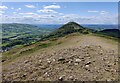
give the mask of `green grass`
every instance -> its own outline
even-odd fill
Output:
[[[93,35],[106,38],[111,39],[117,41],[119,41],[120,39],[118,38],[105,35],[104,34],[94,33]]]

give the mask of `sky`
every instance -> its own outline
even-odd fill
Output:
[[[72,21],[74,21],[80,24],[117,24],[118,16],[118,3],[116,2],[3,2],[1,6],[0,4],[0,18],[2,18],[2,23],[17,23],[34,24],[63,24]]]

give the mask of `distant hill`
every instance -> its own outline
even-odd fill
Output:
[[[0,47],[1,45],[3,50],[8,50],[12,48],[13,46],[20,45],[28,45],[41,39],[42,36],[45,35],[50,34],[48,33],[52,32],[52,29],[44,28],[39,27],[34,25],[26,24],[10,23],[12,24],[2,24],[2,45],[1,43]]]
[[[99,31],[106,29],[118,29],[118,25],[116,24],[117,25],[113,24],[108,24],[110,25],[106,24],[82,24],[83,27],[87,27],[91,29],[93,29]]]
[[[114,37],[119,38],[120,38],[120,30],[118,29],[106,29],[102,30],[98,32],[97,33],[105,35]]]
[[[84,34],[87,34],[92,32],[94,30],[86,28],[74,22],[68,22],[68,23],[59,28],[47,36],[42,39],[44,39],[55,38],[64,36],[72,33],[77,32]]]
[[[41,35],[40,34],[48,33],[50,31],[48,29],[39,27],[34,25],[27,24],[23,24],[13,23],[11,24],[2,24],[2,28],[3,34],[2,33],[3,37],[8,36],[6,35],[12,36],[12,34],[17,34],[21,33],[19,34],[24,33],[29,33],[33,34],[31,33],[37,34]]]

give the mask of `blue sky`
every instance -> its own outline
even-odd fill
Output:
[[[0,7],[0,16],[2,16],[2,22],[5,23],[18,23],[41,24],[61,24],[66,23],[70,21],[74,21],[79,23],[82,24],[117,24],[118,12],[118,3],[116,2],[4,2]]]

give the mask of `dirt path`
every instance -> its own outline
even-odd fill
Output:
[[[39,50],[34,53],[30,54],[32,56],[25,56],[21,58],[15,60],[15,61],[5,65],[3,65],[3,80],[9,81],[10,80],[15,80],[19,81],[24,80],[30,80],[39,81],[43,80],[44,81],[48,80],[50,81],[61,80],[59,81],[66,80],[75,80],[90,81],[97,80],[102,81],[109,80],[107,81],[113,80],[117,80],[118,78],[118,46],[117,42],[114,41],[109,39],[104,38],[91,35],[73,35],[75,36],[70,36],[62,38],[56,41],[60,41],[63,42],[59,45],[49,47],[42,50]]]

